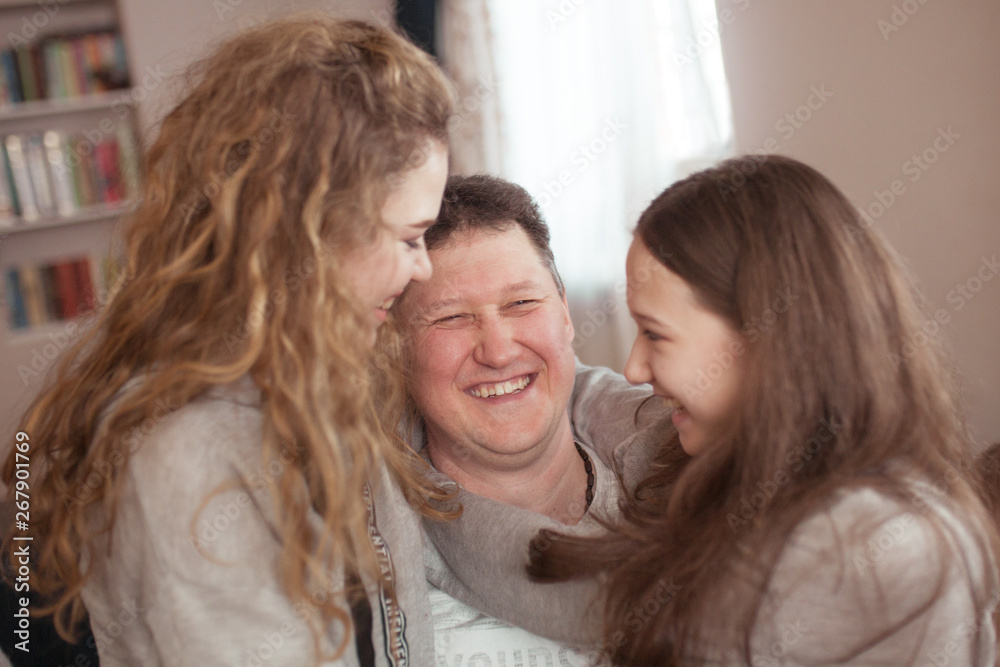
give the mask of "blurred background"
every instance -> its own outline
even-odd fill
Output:
[[[526,187],[539,202],[552,230],[557,263],[567,284],[578,337],[574,344],[582,361],[622,369],[634,333],[624,305],[623,266],[631,228],[649,201],[675,179],[730,155],[755,152],[782,153],[810,163],[837,183],[898,251],[916,277],[931,309],[927,336],[943,337],[956,353],[974,434],[983,444],[1000,441],[1000,188],[1000,90],[995,83],[1000,67],[1000,4],[992,0],[643,0],[309,0],[86,0],[0,3],[0,26],[11,50],[69,30],[117,30],[126,54],[129,81],[98,109],[47,110],[43,102],[0,108],[0,135],[33,133],[62,124],[74,132],[110,134],[101,121],[128,122],[140,147],[181,91],[177,73],[223,36],[273,16],[310,8],[384,24],[397,23],[438,57],[457,85],[460,109],[453,126],[453,172],[495,172]],[[9,279],[0,342],[0,415],[5,436],[61,350],[79,332],[65,311],[40,326],[13,320]],[[53,270],[82,254],[105,254],[120,201],[96,221],[76,213],[59,223],[26,225],[17,219],[0,231],[0,267],[7,273],[33,263]],[[91,267],[98,305],[102,281],[112,280],[98,259]],[[113,132],[124,173],[128,139],[116,128]]]

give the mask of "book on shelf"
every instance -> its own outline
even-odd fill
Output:
[[[7,159],[6,164],[10,169],[12,182],[15,195],[18,214],[24,221],[29,223],[38,220],[40,215],[34,193],[34,189],[28,169],[24,151],[24,142],[21,135],[14,134],[7,136],[4,140],[4,148]]]
[[[24,307],[19,274],[15,269],[9,269],[5,275],[5,297],[9,326],[12,329],[22,329],[28,326]]]
[[[13,185],[10,180],[6,157],[0,149],[0,229],[11,227],[17,222],[17,210],[14,198]]]
[[[43,220],[60,217],[68,219],[86,208],[102,205],[116,207],[138,192],[138,166],[137,143],[130,125],[121,122],[112,133],[92,131],[70,134],[55,129],[33,134],[12,134],[5,137],[3,143],[4,159],[0,169],[0,226],[12,227],[19,221],[27,225]]]
[[[70,217],[78,211],[78,205],[71,171],[67,161],[68,142],[64,133],[56,130],[50,130],[45,132],[43,139],[47,161],[52,178],[52,184],[59,215],[63,217]]]
[[[70,319],[79,315],[78,305],[78,301],[75,272],[71,263],[67,262],[61,262],[53,265],[53,271],[56,277],[60,307],[60,317],[64,319]]]
[[[24,156],[35,197],[35,201],[40,217],[49,218],[55,214],[55,209],[49,177],[49,172],[43,148],[41,135],[28,135],[23,138]]]
[[[34,43],[20,43],[0,53],[0,105],[46,99],[68,98],[129,87],[128,68],[121,34],[117,30],[105,28],[67,34],[48,36]]]
[[[8,103],[18,103],[23,101],[21,95],[15,55],[13,50],[8,49],[0,52],[0,74],[3,80],[2,89],[2,95],[0,95],[0,101]]]
[[[25,310],[25,319],[30,327],[40,326],[46,322],[48,311],[45,305],[44,296],[39,266],[25,264],[18,268],[23,303]]]
[[[96,263],[89,257],[79,257],[66,260],[36,264],[23,264],[7,268],[5,272],[5,295],[8,326],[10,330],[26,330],[54,322],[70,320],[96,309],[99,301],[99,289],[106,289],[109,276],[116,275],[118,263],[112,258],[106,257]]]

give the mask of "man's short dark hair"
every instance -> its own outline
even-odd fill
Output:
[[[550,246],[550,233],[536,203],[526,190],[516,184],[493,176],[480,174],[468,176],[450,176],[447,182],[440,211],[436,221],[425,233],[425,242],[429,251],[445,246],[457,233],[483,230],[506,231],[514,224],[523,230],[536,250],[543,264],[551,274],[560,295],[564,294],[564,286],[556,268],[553,253]]]

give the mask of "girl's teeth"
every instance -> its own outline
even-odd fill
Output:
[[[683,409],[681,403],[677,399],[671,398],[663,398],[664,402],[667,407],[675,410],[679,410]]]
[[[391,297],[385,301],[379,308],[383,310],[387,310],[391,307],[395,300],[395,297]]]

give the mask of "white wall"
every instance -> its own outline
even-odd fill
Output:
[[[322,10],[339,17],[360,19],[380,23],[394,22],[391,0],[119,0],[120,18],[131,63],[134,84],[138,89],[137,94],[148,98],[140,101],[144,128],[156,123],[175,101],[179,83],[176,76],[194,59],[204,54],[223,37],[244,27],[296,11]]]
[[[1000,259],[1000,122],[1000,2],[988,0],[716,0],[722,23],[721,38],[732,95],[738,152],[748,152],[767,147],[808,162],[830,177],[861,207],[878,216],[875,223],[912,267],[933,313],[940,310],[948,323],[941,331],[954,350],[964,379],[972,427],[983,443],[1000,441],[1000,276],[982,260]],[[877,192],[887,203],[895,180],[898,193],[884,210],[878,205]],[[813,88],[825,89],[825,101],[812,97],[813,109],[808,106]],[[922,168],[912,159],[925,153],[933,163]],[[804,120],[793,125],[785,116],[798,112]],[[937,137],[951,129],[951,143]],[[970,290],[966,299],[957,289],[961,284]]]

